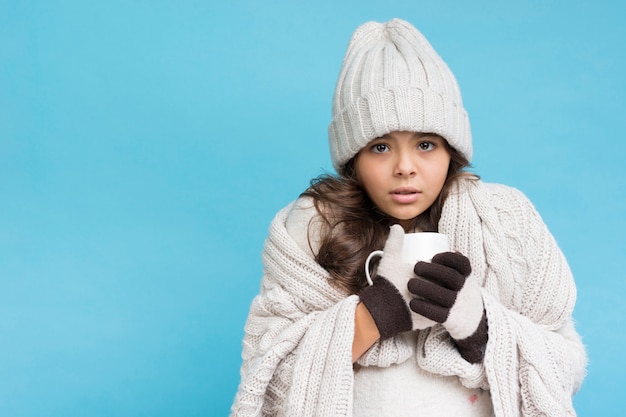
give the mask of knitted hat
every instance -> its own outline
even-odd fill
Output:
[[[438,134],[447,140],[449,144],[470,161],[472,156],[472,142],[468,116],[463,106],[460,91],[454,75],[422,34],[406,21],[394,19],[386,23],[369,22],[358,27],[352,36],[346,52],[334,95],[332,109],[332,121],[329,127],[329,143],[333,165],[338,170],[370,141],[393,131],[409,131]]]

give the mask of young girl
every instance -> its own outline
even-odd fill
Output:
[[[583,380],[587,356],[571,319],[577,291],[565,258],[532,205],[517,189],[486,183],[464,171],[472,157],[470,126],[454,76],[424,37],[409,23],[396,19],[384,24],[369,22],[359,27],[351,37],[335,92],[329,135],[332,161],[339,175],[318,177],[299,199],[279,212],[272,223],[263,253],[264,273],[260,294],[254,299],[245,328],[241,382],[231,412],[236,416],[573,416],[572,397]],[[405,263],[400,255],[405,232],[436,231],[447,235],[452,251],[436,255],[431,262]],[[371,251],[385,249],[370,285],[366,279],[364,262]]]

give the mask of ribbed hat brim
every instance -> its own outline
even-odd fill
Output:
[[[437,134],[445,138],[451,146],[470,160],[472,155],[471,142],[466,139],[471,136],[468,116],[463,106],[448,100],[440,94],[423,87],[396,87],[376,91],[358,98],[334,117],[329,127],[329,135],[331,158],[337,170],[372,140],[394,131],[411,131]]]

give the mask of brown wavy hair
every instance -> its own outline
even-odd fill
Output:
[[[334,283],[340,288],[352,294],[356,294],[367,285],[364,268],[366,258],[373,251],[383,247],[389,233],[389,227],[397,221],[379,210],[373,203],[358,180],[355,169],[357,155],[347,162],[337,175],[324,174],[312,180],[310,186],[302,195],[312,198],[322,220],[321,240],[319,250],[316,256],[316,261],[331,274]],[[447,177],[441,192],[436,201],[424,212],[415,218],[407,230],[436,231],[444,204],[453,183],[463,178],[474,180],[479,176],[464,170],[470,166],[468,160],[444,141],[451,157]]]

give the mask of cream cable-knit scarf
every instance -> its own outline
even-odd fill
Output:
[[[436,374],[458,376],[462,384],[470,388],[490,389],[495,416],[573,416],[572,396],[582,382],[586,360],[584,348],[572,325],[571,318],[576,292],[570,270],[560,250],[532,205],[520,192],[507,187],[475,181],[463,181],[446,201],[438,229],[449,236],[452,247],[470,258],[474,274],[482,285],[489,326],[489,341],[483,364],[470,364],[462,359],[444,328],[438,325],[420,332],[416,347],[407,346],[402,338],[396,337],[375,344],[358,362],[363,365],[383,367],[402,362],[415,352],[420,367]],[[303,252],[286,231],[285,224],[290,206],[279,212],[272,223],[263,254],[265,268],[261,292],[253,301],[245,329],[240,386],[231,411],[233,416],[352,416],[353,370],[351,360],[355,307],[359,300],[357,296],[348,296],[330,285],[328,273]]]

